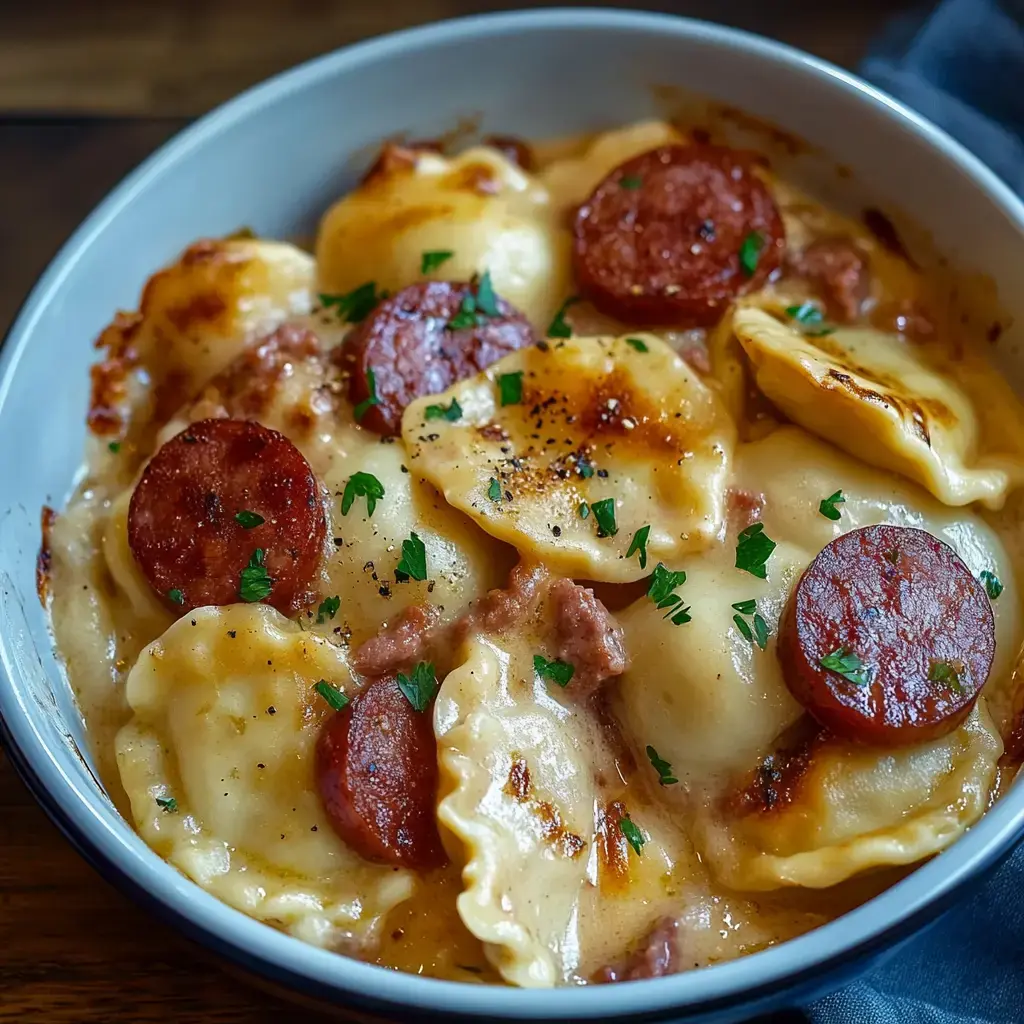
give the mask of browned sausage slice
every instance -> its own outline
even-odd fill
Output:
[[[440,393],[459,380],[473,375],[510,352],[534,343],[534,332],[525,317],[507,302],[473,284],[432,281],[411,285],[383,302],[348,336],[338,356],[350,372],[350,398],[357,408],[372,398],[368,374],[372,371],[377,403],[366,408],[358,422],[383,435],[398,434],[404,408],[417,397]]]
[[[438,866],[446,861],[435,818],[438,779],[437,752],[430,708],[418,713],[402,693],[393,675],[373,680],[350,704],[327,720],[318,742],[316,760],[317,785],[325,808],[338,835],[361,856],[371,861],[422,870]]]
[[[794,695],[821,724],[843,737],[883,746],[911,745],[948,734],[967,716],[989,674],[995,650],[994,617],[985,589],[951,548],[927,532],[911,528],[883,525],[851,531],[828,544],[806,570],[791,597],[780,626],[778,651],[787,684]]]
[[[133,555],[150,583],[172,609],[181,611],[204,605],[225,605],[244,600],[262,600],[287,613],[309,601],[309,584],[317,570],[324,550],[326,519],[320,487],[307,461],[291,441],[277,432],[250,420],[208,419],[194,423],[163,445],[150,460],[132,496],[128,516],[128,538]]]
[[[692,327],[714,324],[735,297],[760,286],[780,264],[786,239],[782,219],[765,183],[754,172],[755,156],[742,151],[711,145],[673,145],[655,149],[624,162],[608,175],[578,210],[575,223],[574,269],[579,289],[601,311],[630,323]]]

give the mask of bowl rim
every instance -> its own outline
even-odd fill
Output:
[[[95,798],[66,773],[39,730],[32,708],[12,684],[18,674],[6,629],[0,632],[0,660],[9,686],[0,687],[0,735],[18,772],[62,832],[108,880],[197,940],[236,963],[296,990],[381,1011],[528,1019],[653,1019],[668,1012],[708,1012],[741,1004],[767,1003],[775,994],[821,983],[827,972],[871,955],[905,938],[949,904],[960,887],[1008,856],[1024,828],[1024,790],[1008,794],[953,846],[865,904],[805,935],[746,957],[704,969],[626,985],[534,990],[443,981],[388,970],[319,949],[252,919],[220,902],[150,851],[129,826],[104,819]],[[8,333],[0,357],[0,407],[4,403],[43,309],[53,300],[97,236],[140,193],[208,139],[325,77],[443,41],[490,38],[514,31],[573,29],[654,33],[705,44],[802,73],[851,96],[925,142],[936,157],[955,165],[1024,235],[1024,203],[981,161],[925,118],[841,68],[782,43],[736,29],[675,15],[596,8],[552,8],[476,15],[407,29],[348,46],[308,61],[256,85],[186,127],[130,172],[95,208],[60,249],[29,294]]]

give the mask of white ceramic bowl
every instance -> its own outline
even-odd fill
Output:
[[[414,1017],[512,1019],[739,1020],[756,1011],[800,1003],[842,983],[903,941],[1008,853],[1024,823],[1024,788],[1016,787],[964,839],[878,898],[807,936],[738,961],[672,977],[626,985],[536,992],[442,982],[382,970],[305,945],[220,904],[150,852],[116,812],[90,772],[80,717],[55,658],[33,583],[42,503],[61,505],[80,465],[92,340],[117,308],[133,308],[146,277],[195,238],[251,225],[262,235],[288,237],[310,232],[319,214],[356,180],[378,139],[406,129],[420,138],[439,134],[465,115],[482,114],[481,129],[534,138],[605,128],[663,112],[664,85],[697,91],[773,122],[810,141],[815,151],[781,161],[785,172],[849,207],[865,202],[911,216],[956,264],[989,275],[1018,324],[1024,325],[1024,291],[1015,285],[1024,257],[1024,207],[995,176],[945,134],[844,71],[764,39],[693,21],[646,14],[574,9],[505,14],[444,23],[371,41],[309,63],[257,87],[203,119],[167,144],[118,187],[75,233],[34,289],[7,340],[0,362],[0,469],[6,510],[0,529],[0,713],[11,758],[61,829],[108,878],[189,934],[270,980],[322,1000],[404,1020]],[[1013,377],[1024,380],[1019,330],[1008,331],[995,352]]]

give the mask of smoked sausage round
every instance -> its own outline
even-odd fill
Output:
[[[959,725],[970,711],[990,671],[995,649],[994,615],[984,587],[949,546],[923,530],[881,524],[859,529],[835,539],[821,551],[797,583],[780,623],[778,653],[789,690],[822,725],[843,737],[881,746],[911,745],[946,735]]]
[[[438,779],[437,752],[430,708],[417,712],[400,690],[394,675],[375,679],[346,706],[327,720],[318,740],[316,759],[316,778],[321,799],[336,833],[356,852],[369,861],[422,870],[442,865],[446,859],[435,819]]]
[[[253,421],[219,418],[197,421],[164,444],[151,459],[133,493],[128,512],[128,544],[145,577],[172,610],[185,611],[199,606],[263,600],[287,614],[308,602],[310,582],[318,568],[324,550],[326,519],[321,489],[307,461],[291,441],[279,433]]]
[[[473,375],[507,354],[536,342],[529,321],[516,309],[481,284],[426,281],[409,286],[383,302],[351,333],[339,351],[340,363],[350,371],[350,399],[356,407],[360,424],[386,436],[400,433],[402,412],[409,403],[421,396],[440,393],[459,380]]]
[[[757,288],[779,267],[786,241],[782,219],[767,186],[754,171],[756,157],[743,151],[715,145],[668,145],[649,151],[622,163],[604,178],[577,212],[574,227],[574,270],[579,290],[601,311],[631,324],[694,327],[714,324],[736,296]]]

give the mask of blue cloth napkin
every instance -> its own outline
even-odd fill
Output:
[[[1016,192],[1024,194],[1024,0],[945,0],[927,15],[902,17],[893,23],[861,66],[863,76],[945,129],[997,172]],[[812,1024],[1021,1024],[1024,1020],[1024,847],[976,895],[863,979],[806,1010]]]

